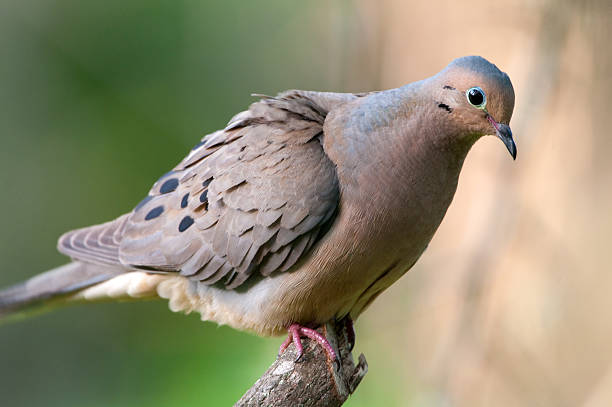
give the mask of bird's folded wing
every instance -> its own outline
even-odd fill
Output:
[[[78,260],[124,266],[126,270],[136,268],[159,272],[177,272],[210,285],[222,281],[228,288],[236,288],[256,271],[265,276],[277,271],[286,271],[308,252],[332,218],[338,206],[339,188],[334,165],[322,149],[323,125],[327,112],[334,106],[353,99],[355,95],[294,91],[288,91],[274,98],[265,97],[232,119],[225,129],[206,136],[174,170],[161,177],[153,186],[147,197],[131,212],[109,223],[69,232],[60,238],[58,246],[60,251]]]

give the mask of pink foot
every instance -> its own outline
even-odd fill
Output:
[[[303,348],[300,337],[304,336],[316,341],[326,352],[328,356],[332,361],[337,362],[337,357],[334,350],[325,337],[315,330],[310,328],[305,327],[298,324],[292,324],[288,329],[288,338],[281,344],[279,351],[279,355],[283,353],[291,343],[294,343],[298,353],[298,355],[295,361],[298,362],[303,354]]]

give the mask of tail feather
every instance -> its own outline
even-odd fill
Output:
[[[26,281],[0,291],[0,318],[10,315],[30,310],[35,307],[66,296],[84,288],[97,284],[124,273],[127,270],[80,262],[72,262],[33,277]]]

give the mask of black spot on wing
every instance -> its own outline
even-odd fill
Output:
[[[442,103],[440,103],[439,102],[438,107],[443,109],[450,113],[452,112],[452,108],[446,104]]]
[[[197,208],[197,210],[208,210],[208,190],[205,190],[200,194],[199,199],[201,203]]]
[[[211,183],[212,179],[213,178],[208,178],[210,179],[204,180],[202,184],[204,188],[207,188],[210,183]]]
[[[160,189],[160,193],[162,194],[166,194],[172,192],[177,188],[179,184],[179,180],[176,178],[173,178],[169,179],[163,183]]]
[[[207,202],[207,196],[208,190],[204,190],[201,194],[199,198],[200,202],[205,203],[203,202]]]
[[[194,220],[193,218],[189,216],[185,216],[181,221],[178,228],[179,232],[183,232],[189,228],[194,222]]]
[[[187,193],[183,196],[183,197],[181,201],[181,208],[183,208],[187,207],[188,203],[189,195],[191,194]]]
[[[145,220],[151,220],[156,218],[162,214],[164,210],[164,207],[162,206],[158,206],[149,211],[145,217]]]

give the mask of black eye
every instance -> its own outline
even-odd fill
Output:
[[[486,105],[486,96],[484,92],[481,88],[477,87],[473,87],[468,89],[466,93],[469,103],[476,107],[480,109],[484,109]]]

